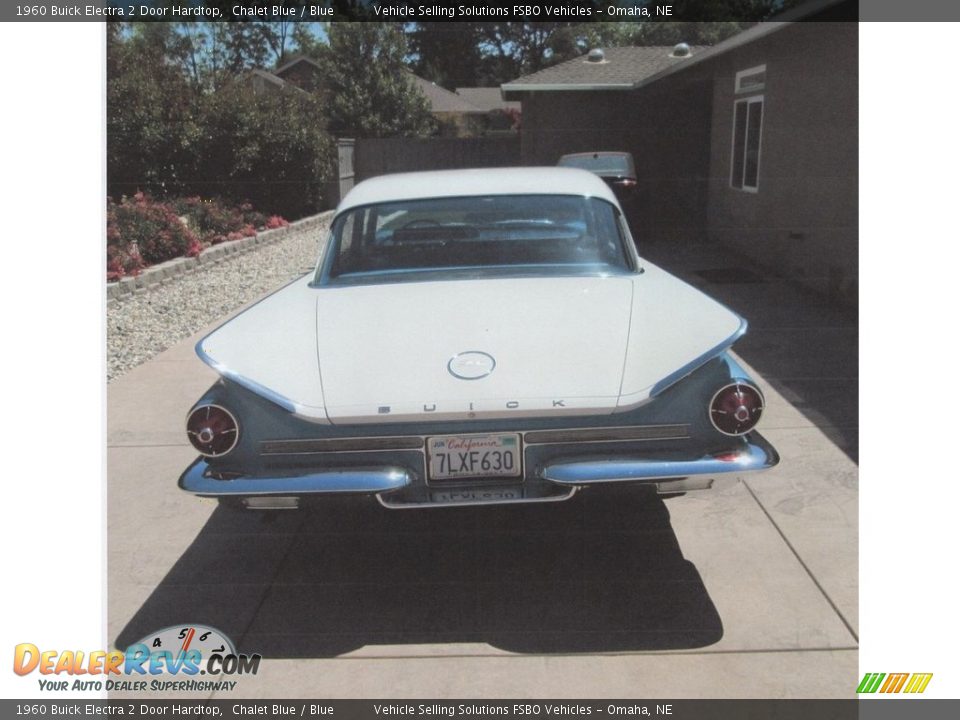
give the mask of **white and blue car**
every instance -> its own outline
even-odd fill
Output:
[[[779,461],[776,452],[754,429],[764,410],[763,394],[726,350],[746,331],[744,319],[639,256],[613,191],[595,174],[570,168],[510,168],[387,175],[359,183],[339,205],[315,270],[237,315],[198,343],[197,354],[222,376],[188,412],[187,437],[201,455],[179,478],[183,490],[252,509],[296,508],[341,493],[371,495],[389,509],[564,501],[584,488],[620,483],[648,484],[664,495],[711,487],[715,478],[768,469]]]

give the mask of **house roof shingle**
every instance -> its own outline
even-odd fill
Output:
[[[520,101],[507,101],[502,99],[501,92],[499,87],[465,87],[456,89],[456,93],[470,103],[481,110],[488,112],[493,110],[502,109],[520,109]]]
[[[411,72],[410,77],[415,86],[419,88],[430,104],[431,112],[438,113],[480,113],[485,112],[469,102],[464,98],[453,92],[449,91],[442,87]]]
[[[257,68],[249,70],[249,74],[259,77],[275,86],[282,89],[290,84],[288,82],[268,71]]]
[[[675,65],[686,62],[706,48],[702,46],[691,46],[689,55],[679,56],[674,53],[674,46],[649,46],[645,47],[611,47],[603,50],[604,58],[602,62],[593,62],[585,55],[519,78],[501,86],[503,93],[557,89],[573,90],[578,89],[630,89],[645,80]]]

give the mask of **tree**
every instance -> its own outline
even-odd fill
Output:
[[[570,28],[581,23],[561,22],[483,22],[477,24],[480,48],[484,55],[484,69],[487,77],[504,82],[524,74],[535,72],[547,66],[568,58],[569,52],[568,45],[558,56],[554,51],[559,38],[558,31]]]
[[[324,23],[317,23],[299,22],[295,24],[291,37],[294,52],[303,55],[319,60],[326,52],[327,48],[327,44],[318,39],[316,32],[315,27],[324,25]]]
[[[191,186],[194,191],[206,197],[223,196],[236,202],[251,201],[258,210],[295,217],[319,210],[326,182],[333,176],[333,143],[324,126],[321,100],[316,96],[294,89],[268,94],[251,94],[248,85],[235,81],[207,97],[200,120],[204,135],[199,151],[201,174]]]
[[[630,29],[629,38],[626,44],[642,46],[660,45],[667,46],[683,42],[693,45],[713,45],[745,29],[755,23],[747,22],[665,22],[658,21],[638,23]]]
[[[407,45],[400,26],[380,23],[332,23],[329,32],[329,51],[326,59],[328,86],[327,111],[330,131],[340,137],[423,136],[433,131],[433,121],[426,98],[413,84],[404,61],[407,54]]]
[[[215,25],[221,36],[223,44],[224,67],[227,72],[234,75],[251,68],[258,68],[266,66],[270,57],[270,47],[274,42],[274,29],[270,23],[252,22],[226,22]]]
[[[233,45],[236,73],[229,70],[231,30],[221,27],[244,23],[204,23],[196,32],[171,23],[107,24],[107,136],[108,192],[116,198],[142,191],[161,199],[177,195],[223,196],[237,202],[251,200],[259,210],[295,217],[318,210],[326,181],[332,176],[333,144],[327,133],[322,98],[293,88],[281,92],[256,95],[244,78],[250,55],[240,42]]]
[[[132,194],[138,190],[159,194],[175,191],[195,170],[195,148],[199,135],[196,98],[182,70],[186,49],[182,36],[168,23],[137,23],[127,29],[112,29],[108,34],[108,66],[111,76],[107,85],[107,167],[111,190],[116,194]]]
[[[450,90],[460,87],[476,86],[481,83],[483,58],[480,48],[480,36],[477,25],[472,23],[448,23],[426,22],[427,23],[409,23],[407,31],[413,70],[416,74]]]

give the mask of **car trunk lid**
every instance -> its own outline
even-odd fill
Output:
[[[617,406],[630,327],[633,295],[632,278],[571,277],[383,284],[321,290],[317,308],[319,366],[327,416],[334,423],[461,419],[614,412]]]

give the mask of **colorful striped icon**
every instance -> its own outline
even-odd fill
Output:
[[[889,674],[879,673],[866,673],[856,691],[859,694],[886,693],[910,693],[914,694],[923,693],[933,676],[933,673],[893,673]]]

